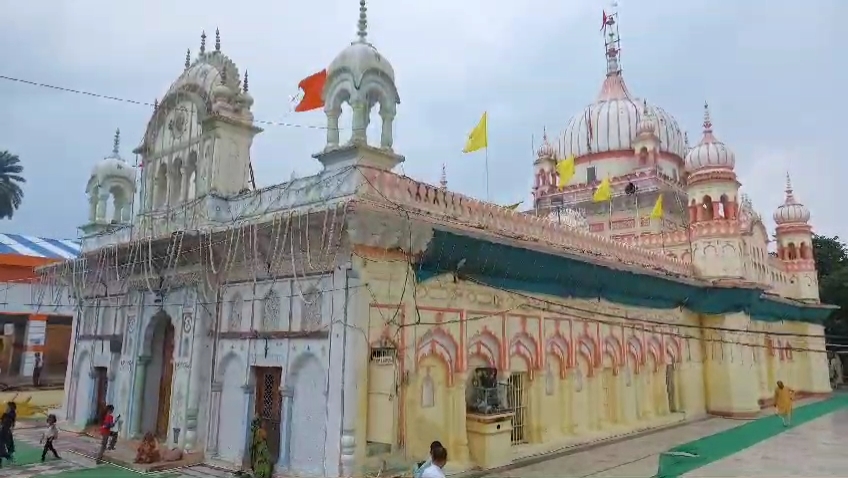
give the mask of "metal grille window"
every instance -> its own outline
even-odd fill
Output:
[[[272,462],[276,462],[279,457],[280,448],[281,402],[280,386],[281,382],[281,368],[256,368],[257,383],[256,408],[256,415],[261,419],[262,427],[266,434],[268,447]]]
[[[513,373],[508,380],[508,388],[509,404],[513,411],[511,439],[511,444],[516,445],[526,443],[525,434],[526,412],[525,395],[526,373]]]

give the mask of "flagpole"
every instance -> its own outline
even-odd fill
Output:
[[[489,188],[489,169],[488,146],[486,146],[485,151],[485,176],[486,196],[487,202],[490,201]]]

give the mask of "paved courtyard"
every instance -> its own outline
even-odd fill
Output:
[[[844,477],[848,468],[848,455],[844,450],[844,430],[848,430],[848,407],[788,429],[755,445],[683,475],[692,478],[759,477]],[[524,467],[487,475],[494,477],[537,478],[572,477],[577,478],[628,477],[653,477],[657,474],[660,455],[674,447],[740,426],[749,421],[713,418],[608,445],[601,446]]]

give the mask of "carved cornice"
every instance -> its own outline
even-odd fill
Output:
[[[370,211],[366,209],[357,209],[355,214],[348,215],[347,233],[351,244],[390,250],[400,250],[408,254],[416,255],[424,251],[433,237],[433,228],[429,224],[412,220],[407,216],[382,212]]]

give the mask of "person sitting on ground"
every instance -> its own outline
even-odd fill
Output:
[[[440,441],[436,440],[430,444],[429,452],[427,460],[423,461],[417,463],[413,470],[413,478],[420,478],[424,470],[429,467],[432,463],[432,455],[433,451],[437,448],[443,448],[443,447]]]
[[[150,432],[146,432],[141,443],[138,447],[134,463],[139,464],[150,464],[160,461],[160,453],[154,435]]]
[[[437,447],[432,452],[432,464],[421,473],[421,478],[446,478],[443,470],[447,460],[447,450],[442,447]]]

